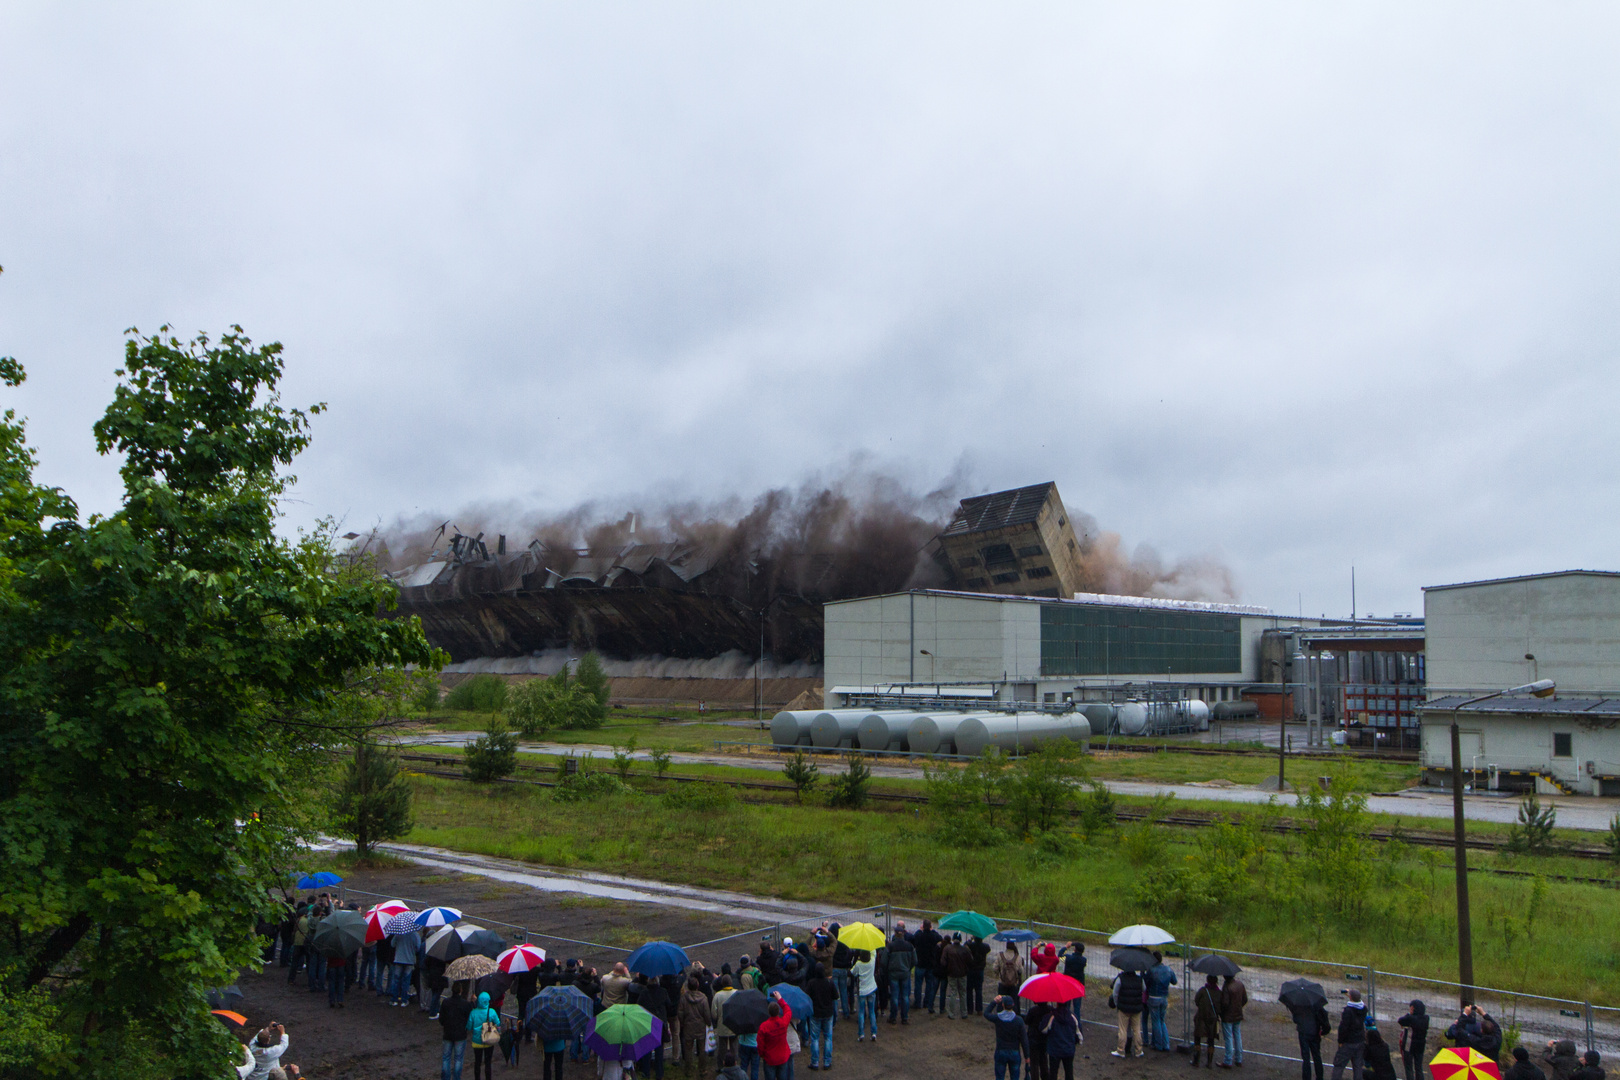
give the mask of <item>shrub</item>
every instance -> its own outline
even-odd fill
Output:
[[[576,663],[573,680],[594,698],[604,718],[610,699],[610,684],[597,653],[589,651]]]
[[[829,783],[828,806],[857,809],[863,807],[868,799],[872,772],[861,754],[849,754],[847,758],[848,763],[846,771],[833,777]]]
[[[679,784],[662,798],[671,809],[691,811],[715,811],[729,809],[739,803],[735,791],[728,785],[713,781]]]
[[[649,757],[656,775],[659,779],[663,778],[671,766],[672,762],[672,755],[667,749],[655,748],[649,752]]]
[[[1168,840],[1162,828],[1151,821],[1142,821],[1122,831],[1120,837],[1120,849],[1132,864],[1139,867],[1155,866],[1163,862],[1168,851]]]
[[[1536,793],[1532,790],[1520,804],[1516,824],[1511,827],[1506,844],[1507,850],[1534,855],[1541,855],[1550,852],[1554,846],[1553,834],[1556,823],[1556,807],[1550,806],[1543,808]]]
[[[804,795],[815,787],[820,779],[819,766],[806,755],[802,749],[797,749],[782,770],[784,776],[794,787],[797,801],[802,803]]]
[[[474,782],[487,783],[509,776],[515,771],[515,758],[518,741],[517,737],[500,719],[492,719],[483,734],[473,743],[464,748],[464,771],[468,778]]]
[[[374,739],[364,738],[356,744],[354,755],[345,764],[334,804],[331,822],[334,833],[354,840],[358,855],[368,856],[376,843],[406,836],[412,826],[411,804],[412,787],[403,774],[396,755],[378,746]]]
[[[1088,793],[1079,799],[1080,813],[1079,827],[1088,844],[1104,834],[1113,832],[1118,826],[1117,802],[1111,791],[1102,782],[1093,782]]]
[[[1001,788],[1014,824],[1021,835],[1052,830],[1066,816],[1076,801],[1080,784],[1086,773],[1079,747],[1068,739],[1056,739],[1026,755],[1011,768],[1002,780]]]
[[[633,768],[634,762],[634,753],[637,743],[636,737],[632,734],[622,747],[616,747],[611,754],[614,769],[621,781],[626,782]]]
[[[448,708],[460,711],[488,714],[500,712],[506,704],[508,693],[507,682],[492,674],[483,673],[472,676],[455,686],[445,698],[445,704]]]
[[[634,789],[609,773],[583,771],[563,776],[552,793],[553,800],[568,802],[583,802],[617,795],[634,794]]]
[[[411,700],[412,706],[419,712],[428,715],[440,707],[442,694],[442,686],[436,673],[427,673],[421,680]]]
[[[565,668],[549,678],[528,680],[514,690],[507,713],[526,735],[531,736],[558,729],[577,730],[599,728],[606,718],[606,711],[587,687],[578,680],[572,678]]]

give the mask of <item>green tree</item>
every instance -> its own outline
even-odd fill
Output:
[[[1118,824],[1118,810],[1117,801],[1109,788],[1099,781],[1091,781],[1089,792],[1079,799],[1080,819],[1080,831],[1088,843],[1103,835],[1115,831]]]
[[[672,754],[665,748],[655,748],[649,752],[649,758],[652,764],[657,778],[662,780],[672,765]]]
[[[564,669],[549,678],[528,680],[513,690],[506,713],[527,738],[557,730],[597,729],[605,720],[606,714],[588,689]]]
[[[634,754],[637,744],[636,735],[631,735],[622,746],[614,749],[611,756],[617,773],[621,782],[627,782],[634,765]]]
[[[481,737],[464,747],[464,772],[470,780],[480,783],[490,783],[511,775],[515,770],[518,738],[500,718],[492,718]]]
[[[863,807],[868,799],[872,774],[864,756],[859,754],[848,754],[846,771],[834,776],[829,783],[828,802],[830,806],[857,809]]]
[[[256,346],[240,331],[184,342],[163,330],[150,338],[131,333],[113,402],[93,428],[99,452],[121,456],[122,501],[115,513],[83,519],[66,493],[37,485],[22,425],[10,411],[0,421],[0,848],[0,999],[15,1003],[48,981],[57,1029],[72,1039],[54,1054],[43,1039],[21,1073],[86,1078],[216,1075],[235,1043],[208,1013],[203,992],[258,960],[255,916],[272,913],[287,866],[320,824],[304,797],[310,777],[325,772],[332,749],[355,740],[365,722],[344,706],[355,672],[442,664],[415,620],[379,620],[396,591],[373,574],[340,573],[329,526],[290,542],[277,536],[278,502],[291,478],[283,470],[308,443],[308,414],[280,405],[280,346]],[[17,386],[23,370],[10,360],[0,362],[0,381]]]
[[[497,675],[481,672],[466,679],[454,687],[445,698],[445,706],[454,710],[487,714],[500,712],[506,707],[509,691],[507,683]]]
[[[597,706],[598,719],[605,720],[611,696],[611,687],[600,658],[596,652],[588,651],[579,660],[575,666],[574,679],[583,689],[591,695]]]
[[[819,766],[806,755],[800,748],[795,751],[782,770],[784,776],[794,787],[797,801],[802,803],[806,793],[812,791],[819,782],[820,778]]]
[[[376,843],[404,837],[412,827],[411,803],[412,789],[400,766],[397,756],[382,747],[369,734],[356,741],[353,755],[345,764],[334,804],[331,825],[333,832],[354,840],[357,851],[361,856],[369,855]]]
[[[1609,850],[1611,857],[1620,862],[1620,814],[1616,814],[1610,823],[1608,832],[1603,838],[1605,844]]]
[[[429,715],[438,709],[441,703],[442,687],[436,673],[432,678],[422,680],[417,691],[412,700],[413,707],[419,712],[425,715]]]
[[[1532,790],[1521,802],[1517,816],[1517,823],[1511,827],[1506,845],[1509,850],[1535,855],[1547,854],[1554,846],[1554,831],[1556,824],[1556,806],[1542,807],[1536,793]]]
[[[1057,739],[1046,743],[1017,762],[1001,779],[1001,792],[1020,836],[1053,829],[1075,806],[1086,769],[1080,748],[1068,739]]]

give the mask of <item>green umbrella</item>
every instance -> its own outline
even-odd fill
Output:
[[[647,1010],[638,1005],[614,1005],[595,1016],[595,1033],[610,1044],[626,1045],[635,1043],[650,1035],[655,1017]]]
[[[960,931],[985,940],[998,931],[997,924],[989,918],[974,911],[961,910],[942,918],[938,924],[938,929]]]

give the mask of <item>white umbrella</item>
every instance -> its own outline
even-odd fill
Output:
[[[1122,928],[1108,939],[1109,944],[1117,946],[1152,947],[1176,942],[1174,935],[1157,926],[1146,924],[1137,924]]]

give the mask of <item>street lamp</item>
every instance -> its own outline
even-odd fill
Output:
[[[1531,683],[1483,695],[1458,703],[1452,707],[1450,731],[1454,821],[1456,896],[1458,919],[1458,956],[1461,1005],[1473,1005],[1473,973],[1462,780],[1460,737],[1458,714],[1461,708],[1508,695],[1527,694],[1541,698],[1551,696],[1556,688],[1554,680],[1538,680]]]

